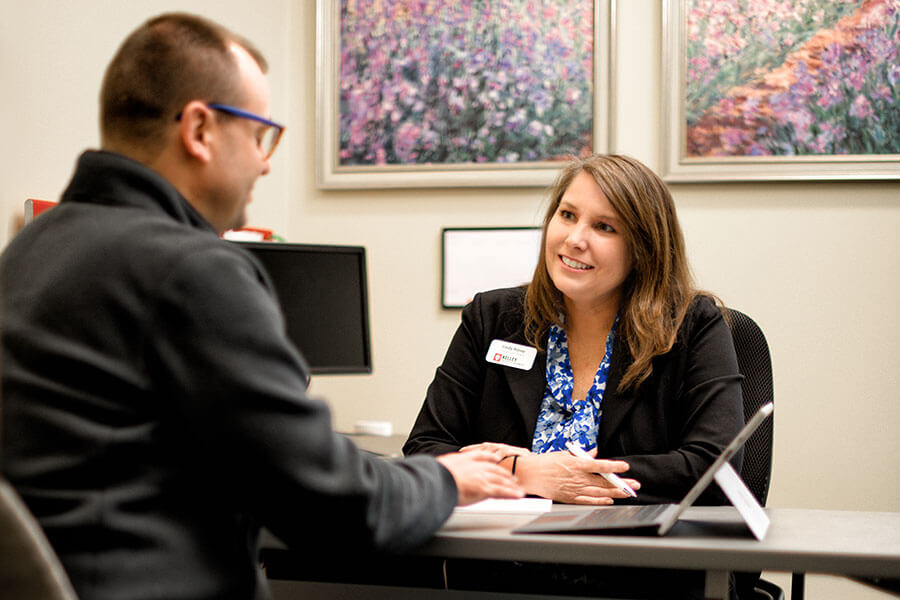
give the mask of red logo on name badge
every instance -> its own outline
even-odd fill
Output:
[[[502,356],[502,354],[500,353],[495,353],[493,361],[496,362],[501,362]]]

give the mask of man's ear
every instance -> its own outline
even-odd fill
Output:
[[[182,112],[179,122],[178,136],[186,152],[191,156],[204,163],[209,162],[212,156],[210,144],[213,134],[212,128],[213,122],[212,110],[200,101],[195,100],[188,103]]]

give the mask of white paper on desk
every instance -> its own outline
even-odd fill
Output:
[[[737,510],[755,537],[760,541],[764,538],[770,523],[770,519],[758,502],[755,497],[746,486],[730,463],[725,462],[716,472],[714,477],[717,483]]]
[[[541,514],[552,509],[552,500],[548,499],[540,498],[498,499],[488,499],[466,506],[457,506],[454,511],[462,513],[516,514]]]

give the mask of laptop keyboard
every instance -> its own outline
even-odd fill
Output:
[[[601,508],[593,511],[583,519],[578,522],[579,527],[589,528],[594,527],[610,528],[619,525],[630,525],[634,523],[651,523],[661,515],[671,504],[658,504],[656,505],[622,506],[607,508]]]

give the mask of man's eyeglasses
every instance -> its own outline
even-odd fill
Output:
[[[267,125],[259,140],[260,147],[266,152],[266,160],[270,159],[274,152],[284,132],[286,127],[268,119],[250,112],[228,105],[216,103],[209,103],[205,105],[211,109],[237,117],[253,120]],[[182,116],[180,112],[176,117],[176,120],[180,120]]]

